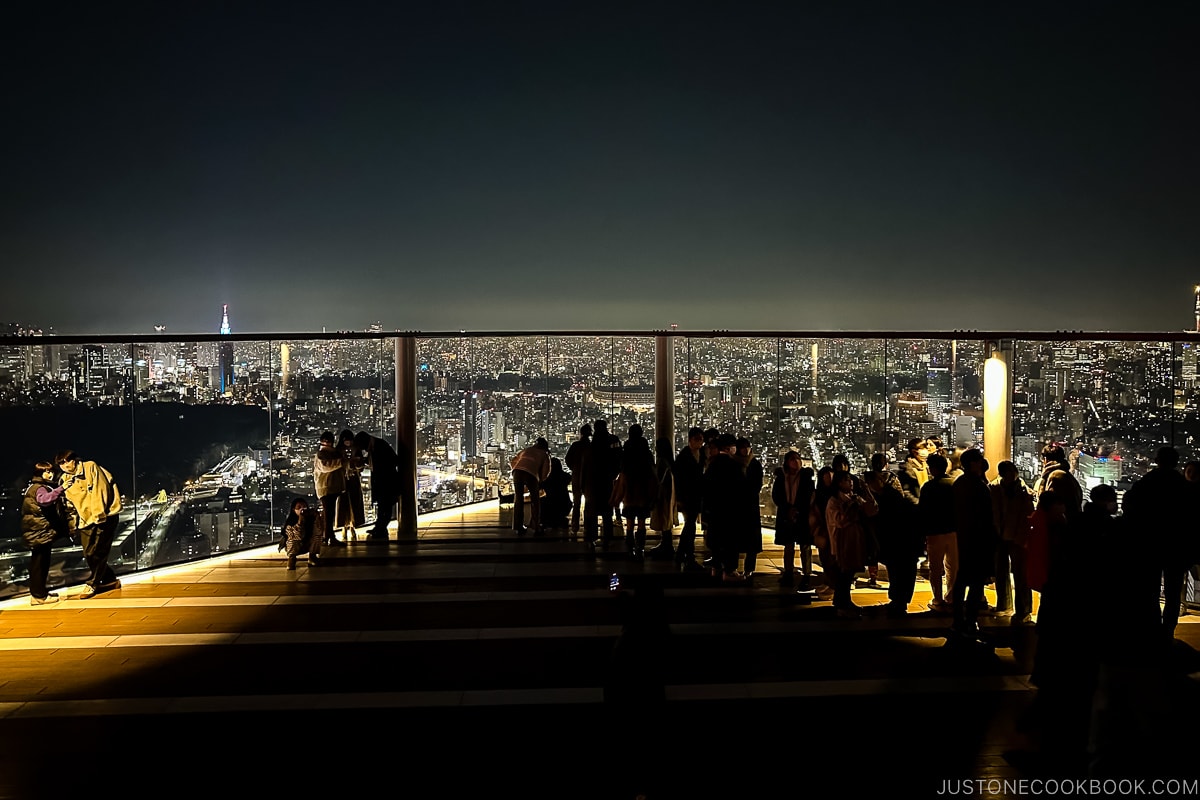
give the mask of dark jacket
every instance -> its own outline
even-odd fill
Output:
[[[745,526],[746,498],[748,491],[745,473],[741,465],[731,456],[722,454],[713,459],[703,474],[703,501],[702,510],[706,541],[710,549],[715,551],[734,550],[744,552],[740,547],[743,540],[739,535],[739,526]]]
[[[926,536],[948,534],[955,530],[955,516],[953,482],[948,476],[928,480],[922,488],[918,506],[923,531]]]
[[[919,558],[924,548],[924,532],[919,522],[917,497],[903,488],[897,475],[887,470],[868,473],[865,480],[879,506],[879,512],[871,521],[875,536],[879,560],[886,564],[914,561]]]
[[[774,472],[774,480],[772,486],[772,499],[776,509],[775,521],[776,543],[793,542],[800,544],[812,544],[812,538],[808,521],[809,507],[812,502],[814,487],[811,479],[800,478],[792,503],[788,501],[787,493],[786,474],[782,468],[777,468]]]
[[[63,498],[63,488],[45,480],[39,476],[34,478],[25,491],[22,503],[22,514],[21,529],[24,542],[30,549],[53,542],[57,538],[70,535],[69,518]],[[37,500],[38,489],[43,487],[51,494],[51,502],[46,505],[39,504]]]
[[[387,441],[376,437],[372,437],[368,449],[368,465],[371,474],[370,479],[373,500],[377,502],[381,499],[390,498],[394,500],[399,494],[400,483],[399,472],[399,456]]]
[[[675,489],[678,506],[686,512],[698,513],[702,507],[704,492],[704,476],[706,464],[706,455],[704,449],[700,451],[698,460],[692,456],[690,448],[685,446],[681,449],[676,457],[672,468],[675,481]]]

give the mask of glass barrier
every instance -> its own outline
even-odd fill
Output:
[[[8,337],[0,347],[0,416],[15,439],[2,466],[4,494],[0,509],[0,597],[27,591],[29,557],[20,534],[22,499],[36,463],[69,448],[111,471],[124,501],[111,561],[119,574],[274,542],[294,496],[316,499],[312,466],[320,432],[362,431],[395,442],[395,338],[359,337],[270,340],[232,336],[202,341],[54,342],[52,337]],[[769,478],[789,449],[815,470],[843,451],[857,472],[868,468],[872,454],[883,453],[898,468],[912,438],[939,438],[949,450],[980,445],[983,437],[983,365],[991,350],[982,339],[723,336],[674,334],[674,452],[685,446],[688,427],[713,428],[750,438]],[[621,440],[635,422],[654,441],[656,337],[648,335],[416,336],[419,512],[490,499],[510,490],[508,460],[515,451],[544,435],[561,459],[582,425],[603,417]],[[1175,445],[1183,462],[1200,459],[1200,345],[1192,341],[1001,341],[1009,359],[1012,457],[1028,483],[1037,481],[1044,444],[1062,443],[1084,490],[1099,483],[1114,483],[1120,492],[1147,471],[1158,446]],[[50,582],[54,587],[79,583],[88,575],[79,545],[64,541],[55,547]],[[338,536],[353,536],[372,523],[369,468],[359,472],[363,506]]]

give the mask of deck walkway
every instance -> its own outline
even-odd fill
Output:
[[[959,780],[1030,780],[1050,768],[1011,756],[1026,744],[1017,728],[1035,693],[1028,680],[1036,629],[990,621],[995,649],[955,646],[946,639],[947,618],[927,612],[928,584],[921,584],[907,620],[884,618],[885,591],[858,589],[854,597],[868,612],[861,622],[838,620],[827,602],[810,603],[777,583],[780,549],[768,545],[752,583],[732,587],[655,562],[633,563],[617,548],[593,554],[579,542],[557,537],[517,537],[498,527],[494,503],[424,517],[415,543],[353,544],[330,552],[322,566],[288,572],[273,548],[123,578],[122,589],[85,600],[69,589],[59,604],[31,608],[26,597],[0,602],[0,797],[35,798],[99,791],[101,796],[148,797],[184,789],[244,795],[267,791],[302,797],[404,790],[425,797],[766,797],[809,789],[933,796]],[[1200,631],[1191,616],[1182,622],[1166,680],[1183,730],[1195,730],[1197,703],[1191,674]],[[662,627],[627,625],[629,609],[659,594]],[[992,784],[983,796],[1018,797],[1014,784]],[[608,590],[614,571],[624,582],[618,597]],[[1098,602],[1080,613],[1104,613]],[[1193,762],[1180,775],[1200,775]]]

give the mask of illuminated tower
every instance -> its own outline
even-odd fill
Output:
[[[1196,332],[1200,333],[1200,285],[1196,285],[1194,288],[1195,299],[1194,303],[1195,323],[1195,328]]]
[[[232,387],[233,381],[233,343],[221,343],[218,348],[219,360],[220,394],[224,395],[226,391]],[[228,304],[224,304],[220,329],[220,335],[230,335],[231,331],[228,315]]]

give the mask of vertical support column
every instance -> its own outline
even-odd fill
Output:
[[[666,438],[670,445],[671,452],[675,451],[674,430],[674,362],[673,335],[657,335],[655,342],[655,439]]]
[[[1012,386],[1011,369],[1012,341],[986,342],[987,357],[984,366],[984,454],[989,464],[987,476],[990,481],[998,476],[997,468],[1000,462],[1012,459],[1012,417],[1011,408]]]
[[[402,541],[406,539],[415,540],[418,532],[417,507],[417,446],[416,435],[417,425],[416,356],[415,335],[398,336],[395,341],[395,354],[396,450],[400,465],[400,485],[397,538]]]

